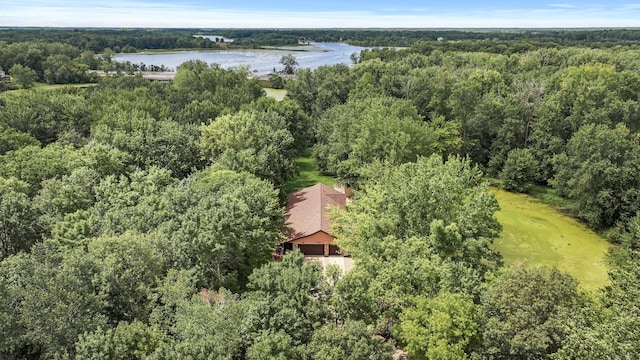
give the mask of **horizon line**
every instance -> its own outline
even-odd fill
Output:
[[[90,29],[124,30],[162,29],[173,30],[413,30],[417,31],[426,30],[438,31],[477,30],[547,30],[551,31],[562,30],[640,30],[640,26],[621,26],[617,27],[611,26],[599,26],[589,27],[579,26],[573,27],[569,26],[565,27],[182,27],[142,26],[44,26],[22,25],[14,25],[6,26],[0,25],[0,30],[9,29]]]

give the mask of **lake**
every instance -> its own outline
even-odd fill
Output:
[[[313,69],[325,65],[333,65],[341,63],[351,64],[350,56],[354,53],[358,53],[367,48],[340,43],[312,43],[311,46],[302,46],[298,49],[308,49],[303,51],[298,50],[294,51],[289,48],[285,50],[279,49],[270,50],[254,49],[195,51],[179,51],[175,52],[118,54],[113,59],[120,62],[142,63],[159,66],[164,65],[175,70],[177,66],[187,61],[197,59],[210,63],[217,63],[223,68],[227,68],[239,66],[248,66],[254,74],[267,74],[273,72],[273,69],[280,70],[284,67],[278,62],[284,54],[292,54],[296,57],[300,68],[308,68]]]

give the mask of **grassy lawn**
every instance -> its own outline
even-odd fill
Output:
[[[266,96],[271,97],[277,100],[277,101],[281,101],[285,98],[287,94],[287,90],[286,89],[282,89],[264,88],[265,93],[266,91]]]
[[[38,83],[34,83],[34,88],[47,90],[52,89],[57,89],[66,87],[83,88],[95,86],[97,86],[97,83],[92,83],[70,84],[54,84]]]
[[[329,186],[333,186],[336,181],[334,177],[321,174],[312,158],[310,150],[306,150],[302,157],[297,158],[295,161],[299,169],[299,175],[285,184],[284,189],[286,193],[290,193],[306,187],[312,186],[318,183],[322,183]]]
[[[66,87],[83,88],[95,86],[98,84],[96,83],[92,83],[70,84],[49,84],[37,82],[36,81],[33,85],[33,89],[44,90],[49,90],[62,88]],[[14,90],[9,90],[4,93],[23,91],[25,89],[18,89]]]
[[[503,256],[506,264],[537,264],[555,267],[560,270],[571,274],[578,280],[582,288],[589,291],[598,289],[607,283],[608,279],[605,257],[609,244],[586,226],[577,220],[558,211],[553,207],[525,194],[516,194],[497,189],[492,189],[502,209],[495,216],[504,228],[500,237],[495,243],[496,248]]]

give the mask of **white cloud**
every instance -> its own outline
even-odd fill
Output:
[[[566,8],[570,9],[571,8],[575,8],[576,6],[572,4],[560,3],[562,4],[551,4],[548,6],[553,7],[562,8]]]

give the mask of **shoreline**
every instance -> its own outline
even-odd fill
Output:
[[[248,51],[252,50],[279,51],[310,52],[312,51],[327,52],[332,51],[321,46],[322,43],[311,43],[309,44],[278,46],[262,46],[258,48],[248,47],[236,47],[214,48],[188,48],[166,49],[146,49],[135,52],[125,53],[124,52],[116,53],[115,56],[123,56],[135,54],[145,55],[164,54],[192,52],[209,52],[232,51]],[[342,42],[340,43],[343,44],[350,45],[349,44]]]

